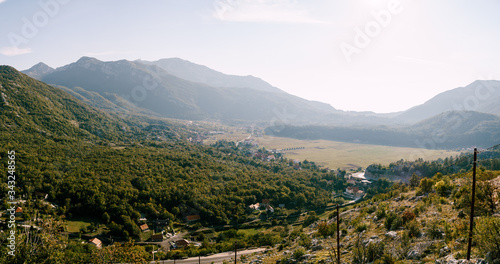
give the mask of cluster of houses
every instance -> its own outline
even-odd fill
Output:
[[[257,211],[262,210],[266,210],[266,212],[274,213],[275,210],[274,209],[270,204],[270,200],[268,199],[263,199],[261,203],[259,203],[251,204],[249,207],[250,210]],[[285,204],[278,204],[279,208],[284,208],[285,206]]]
[[[365,192],[362,190],[371,183],[370,181],[366,180],[363,176],[359,177],[360,176],[354,176],[348,173],[345,177],[347,178],[347,183],[352,186],[348,186],[344,192],[342,194],[343,197],[348,199],[355,200],[361,199],[363,196],[364,198]]]

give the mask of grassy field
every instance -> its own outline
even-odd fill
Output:
[[[414,148],[396,147],[376,145],[362,144],[339,142],[324,140],[301,140],[289,138],[265,136],[254,138],[260,147],[264,147],[267,149],[303,148],[301,149],[285,151],[285,157],[292,159],[313,161],[317,164],[329,168],[356,169],[360,167],[364,168],[371,164],[377,163],[386,164],[402,159],[407,160],[415,160],[419,158],[426,160],[434,160],[460,154],[460,152],[444,150],[434,150]],[[234,133],[223,135],[217,135],[217,139],[222,139],[234,141],[242,140],[248,137],[249,133]]]

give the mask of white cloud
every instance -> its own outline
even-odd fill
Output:
[[[15,56],[25,54],[32,53],[32,49],[30,48],[19,48],[15,46],[10,46],[12,47],[4,47],[0,50],[0,54],[7,56]]]
[[[305,9],[296,2],[291,0],[217,0],[215,3],[215,7],[212,15],[217,19],[224,21],[247,22],[266,22],[289,23],[325,23],[325,22],[312,18]]]

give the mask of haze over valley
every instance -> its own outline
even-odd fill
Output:
[[[500,263],[500,48],[498,1],[364,0],[270,0],[136,1],[0,0],[0,180],[0,263],[175,263],[322,264],[326,263],[379,264],[489,264]]]

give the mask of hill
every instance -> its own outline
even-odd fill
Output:
[[[482,147],[488,147],[500,143],[500,117],[496,115],[482,113],[470,111],[450,111],[436,116],[420,122],[414,125],[394,127],[386,126],[353,126],[349,127],[331,126],[293,126],[267,127],[266,132],[278,136],[312,140],[319,139],[347,142],[393,146],[434,149],[456,149],[467,148],[475,146]]]
[[[401,121],[409,123],[421,121],[439,114],[450,111],[473,111],[500,115],[500,81],[488,80],[478,80],[466,86],[453,89],[439,94],[421,105],[413,107],[403,112],[395,118]]]
[[[124,139],[126,131],[130,130],[128,124],[122,120],[117,119],[96,110],[90,107],[63,91],[31,78],[21,73],[9,66],[0,66],[0,86],[1,96],[0,105],[1,131],[14,135],[35,134],[40,134],[55,138],[78,138],[92,140],[96,140],[101,138],[109,140],[117,140]]]

